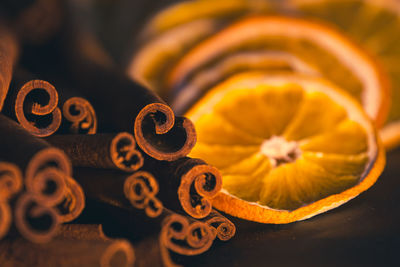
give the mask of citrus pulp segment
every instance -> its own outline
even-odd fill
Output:
[[[356,98],[360,100],[368,115],[380,126],[384,121],[387,113],[388,90],[385,78],[378,67],[371,58],[346,38],[329,27],[299,19],[275,16],[258,16],[242,20],[226,28],[199,44],[191,50],[177,63],[168,76],[167,83],[170,90],[179,90],[192,80],[198,71],[208,68],[217,61],[220,61],[231,54],[240,51],[269,50],[287,52],[292,54],[316,69],[326,78],[352,94]]]
[[[336,88],[333,84],[320,78],[296,74],[280,74],[268,75],[258,72],[235,75],[212,89],[191,108],[186,115],[193,121],[197,130],[198,142],[189,156],[201,158],[220,169],[223,176],[223,190],[214,200],[213,206],[232,215],[250,220],[267,223],[287,223],[308,218],[346,202],[372,186],[382,171],[385,160],[383,149],[378,140],[372,123],[359,104],[347,93]]]
[[[392,103],[385,126],[380,131],[385,147],[389,148],[400,144],[400,36],[400,2],[395,0],[381,0],[377,1],[371,0],[319,0],[315,1],[303,0],[289,0],[288,7],[306,17],[328,22],[342,30],[344,34],[351,38],[376,58],[389,78],[392,90]]]

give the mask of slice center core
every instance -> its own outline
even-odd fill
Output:
[[[272,136],[270,139],[264,140],[260,147],[260,151],[263,155],[267,156],[270,160],[272,167],[276,167],[282,164],[286,163],[293,162],[301,155],[301,151],[297,142],[293,141],[288,141],[284,138],[279,136]]]

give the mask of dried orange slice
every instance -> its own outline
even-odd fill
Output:
[[[143,44],[139,50],[130,61],[127,68],[127,72],[129,76],[148,87],[163,95],[164,75],[179,58],[197,43],[216,32],[222,27],[231,21],[247,13],[256,13],[267,12],[272,9],[270,2],[263,0],[196,0],[177,3],[155,15],[145,28],[141,35]]]
[[[396,0],[316,0],[291,0],[289,6],[293,8],[309,18],[312,18],[331,23],[339,28],[349,37],[358,43],[372,55],[375,56],[389,77],[392,88],[392,105],[384,128],[380,131],[385,147],[390,148],[400,144],[400,2]]]
[[[227,19],[239,16],[249,12],[260,12],[271,9],[272,4],[270,1],[262,0],[217,0],[219,1],[211,0],[195,0],[193,1],[188,1],[177,3],[159,12],[149,23],[146,28],[147,34],[159,34],[177,26],[197,20],[208,18],[219,19]]]
[[[178,114],[182,114],[207,90],[222,81],[237,73],[243,72],[251,70],[265,71],[269,73],[278,72],[294,72],[316,76],[321,76],[318,70],[313,67],[294,55],[286,52],[278,51],[251,51],[249,52],[241,52],[228,56],[209,68],[199,71],[190,82],[183,87],[179,89],[176,95],[169,96],[171,99],[170,104],[173,110]]]
[[[384,151],[377,137],[373,124],[355,99],[329,82],[318,78],[296,74],[285,74],[267,75],[263,73],[245,73],[234,76],[212,89],[192,107],[186,115],[194,122],[199,140],[189,156],[201,158],[220,169],[223,177],[223,189],[212,202],[215,207],[229,214],[245,219],[265,223],[287,223],[308,218],[336,207],[355,197],[373,185],[382,171],[385,163]]]
[[[149,88],[162,93],[162,82],[164,74],[178,58],[197,43],[214,32],[216,26],[214,20],[205,19],[188,23],[172,29],[158,36],[144,45],[132,58],[127,69],[127,73],[130,77]]]
[[[235,52],[241,51],[268,50],[287,52],[294,55],[319,71],[323,77],[331,81],[348,92],[361,102],[367,114],[374,120],[377,125],[382,125],[386,117],[388,109],[388,90],[385,77],[372,59],[349,40],[329,27],[300,19],[275,16],[259,16],[241,20],[204,41],[191,50],[177,63],[168,76],[167,85],[172,90],[179,91],[194,78],[200,70],[206,69]]]

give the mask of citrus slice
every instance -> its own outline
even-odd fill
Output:
[[[158,34],[166,31],[179,25],[206,18],[221,19],[227,19],[239,16],[249,12],[261,12],[270,9],[272,4],[268,1],[262,0],[217,0],[219,1],[211,0],[196,0],[192,1],[188,1],[177,3],[163,10],[154,16],[147,26],[145,31],[149,34]]]
[[[205,69],[233,53],[238,51],[269,50],[289,52],[316,69],[326,78],[347,91],[361,102],[368,115],[374,120],[377,125],[382,125],[386,117],[388,106],[388,90],[385,78],[378,67],[372,59],[350,41],[334,30],[326,26],[299,19],[275,16],[259,16],[244,19],[226,28],[199,44],[185,55],[175,66],[168,75],[167,86],[173,90],[178,91],[193,79],[200,70]]]
[[[328,22],[336,26],[371,54],[375,56],[387,74],[392,88],[392,103],[385,126],[380,132],[385,147],[393,147],[400,144],[400,56],[400,2],[396,0],[321,0],[314,1],[304,0],[291,0],[289,6],[299,11],[306,16],[323,21]]]
[[[181,114],[206,91],[218,83],[235,74],[238,73],[251,70],[261,70],[270,72],[294,72],[317,76],[321,74],[313,67],[290,53],[279,51],[251,51],[249,52],[241,52],[231,55],[217,63],[213,66],[207,69],[200,71],[195,76],[188,84],[181,88],[176,92],[176,95],[172,95],[170,104],[175,113]]]
[[[382,171],[385,163],[385,154],[374,129],[373,124],[357,101],[344,91],[338,89],[331,83],[322,79],[298,74],[282,74],[268,75],[260,72],[235,75],[212,89],[191,108],[186,115],[194,122],[199,140],[189,156],[201,158],[220,169],[223,177],[223,189],[213,201],[214,207],[234,216],[249,220],[265,223],[287,223],[308,218],[336,207],[350,200],[373,185]]]
[[[214,20],[202,19],[187,23],[179,26],[159,35],[154,39],[145,44],[134,56],[127,69],[128,75],[135,80],[151,89],[161,92],[162,90],[162,84],[161,82],[163,75],[170,67],[172,63],[176,61],[179,56],[183,54],[196,43],[202,40],[206,37],[214,33],[216,26]]]
[[[216,32],[225,25],[243,15],[249,13],[256,13],[266,12],[272,10],[271,5],[268,1],[262,0],[197,0],[178,3],[158,13],[148,24],[143,31],[140,39],[143,44],[137,53],[133,56],[128,65],[127,70],[128,75],[142,84],[158,92],[163,96],[164,75],[181,56],[196,44]]]

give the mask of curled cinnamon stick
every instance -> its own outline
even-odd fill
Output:
[[[58,135],[52,136],[46,139],[51,144],[61,149],[70,157],[71,161],[74,166],[101,168],[110,168],[119,169],[127,172],[131,172],[139,169],[143,164],[143,157],[140,152],[136,149],[136,143],[134,138],[131,134],[124,132],[116,134],[106,134],[84,135]]]
[[[125,197],[129,200],[133,207],[140,209],[144,209],[147,216],[154,218],[160,215],[163,209],[163,205],[160,200],[158,200],[156,196],[159,191],[159,187],[157,181],[149,172],[139,171],[125,179],[124,186],[124,193]]]
[[[12,218],[11,214],[11,210],[8,202],[10,198],[21,190],[23,185],[22,179],[22,175],[20,169],[14,164],[6,162],[0,162],[0,239],[2,239],[7,233],[11,225]]]
[[[214,211],[210,217],[205,218],[203,222],[194,219],[188,216],[182,216],[163,206],[159,199],[158,189],[162,191],[163,187],[158,185],[157,180],[148,172],[140,171],[128,176],[124,175],[115,171],[102,171],[91,169],[85,169],[81,168],[76,170],[77,178],[85,189],[88,197],[105,205],[100,209],[107,222],[110,218],[114,218],[120,224],[124,225],[124,235],[129,232],[134,239],[139,239],[148,234],[159,233],[158,241],[159,245],[160,257],[166,266],[175,266],[170,256],[170,253],[187,256],[198,255],[209,249],[216,237],[226,241],[234,235],[235,229],[234,225],[227,219],[218,213]],[[112,216],[107,216],[103,211],[108,211]],[[124,195],[121,194],[121,186],[124,190]],[[144,212],[139,212],[141,208]]]
[[[0,202],[9,200],[13,195],[17,193],[21,190],[23,186],[22,175],[21,170],[14,164],[7,162],[1,162],[0,160]]]
[[[18,198],[15,209],[15,224],[20,234],[30,241],[37,243],[44,243],[48,242],[52,239],[56,232],[59,224],[60,223],[58,214],[53,207],[41,204],[44,203],[36,197],[38,195],[27,192],[23,194]]]
[[[196,141],[196,136],[193,124],[187,119],[183,117],[176,118],[171,109],[159,98],[152,92],[139,86],[125,77],[111,72],[106,72],[100,68],[99,71],[92,74],[87,74],[85,78],[86,82],[81,82],[80,88],[91,88],[89,89],[81,89],[88,94],[92,103],[96,103],[95,108],[99,114],[99,118],[109,125],[113,125],[116,130],[133,130],[138,145],[145,153],[159,160],[167,160],[171,161],[186,155],[191,151]],[[119,104],[111,109],[106,107],[110,105],[110,99]],[[95,93],[92,88],[96,88]]]
[[[211,200],[220,190],[222,186],[222,178],[220,172],[214,167],[207,164],[203,160],[186,157],[169,163],[155,160],[150,158],[146,158],[143,170],[152,172],[159,182],[162,188],[172,188],[176,189],[177,199],[180,202],[174,201],[169,201],[174,208],[178,208],[176,204],[179,203],[179,205],[186,213],[195,218],[204,218],[211,212],[212,208]],[[170,192],[162,190],[160,192],[160,199],[171,199]]]
[[[72,178],[67,176],[65,177],[66,187],[66,191],[63,200],[57,205],[57,209],[60,217],[60,221],[63,223],[72,221],[78,217],[82,212],[85,206],[85,197],[84,192],[80,185]]]
[[[159,191],[157,198],[174,210],[182,210],[195,218],[204,218],[211,212],[212,208],[211,199],[220,191],[222,184],[221,175],[217,169],[198,159],[186,158],[171,162],[165,161],[158,161],[150,158],[146,158],[142,169],[155,175],[143,175],[135,174],[130,178],[123,174],[116,172],[103,172],[87,169],[80,169],[76,173],[76,177],[87,193],[92,195],[95,199],[107,199],[106,202],[126,201],[121,194],[122,188],[125,188],[126,197],[133,203],[135,203],[135,197],[142,198],[147,194],[149,196]],[[151,197],[145,200],[150,203],[150,207],[157,213],[157,202],[152,201]],[[130,197],[127,193],[126,188],[136,189],[130,191],[134,194],[139,191],[144,192],[137,196]],[[159,187],[152,186],[148,178],[150,176],[159,183]],[[94,180],[100,181],[101,187],[107,188],[106,192],[97,185],[90,184]],[[139,181],[139,177],[144,181]],[[144,185],[148,185],[146,189]],[[134,180],[137,182],[130,182]]]
[[[4,25],[2,21],[0,21],[0,81],[0,111],[2,110],[4,101],[8,92],[9,87],[12,76],[13,69],[17,59],[18,53],[18,47],[17,42],[15,37]]]
[[[26,129],[34,135],[41,137],[48,136],[57,131],[61,123],[61,112],[58,106],[58,94],[55,88],[48,82],[41,80],[31,80],[24,84],[20,89],[17,96],[15,104],[15,112],[18,122]],[[44,93],[48,95],[48,102],[44,104],[39,103],[37,100],[41,98],[40,94]],[[50,123],[40,121],[41,116],[51,116]],[[31,97],[28,101],[29,108],[27,108],[25,102],[27,99],[30,93]],[[31,120],[26,119],[30,115]],[[24,113],[28,111],[28,115]]]
[[[212,226],[211,229],[212,230],[215,237],[218,237],[219,240],[224,241],[230,240],[235,234],[236,232],[236,228],[234,224],[232,222],[215,210],[211,210],[213,211],[208,215],[206,219],[202,220],[204,222],[210,226]]]
[[[70,132],[76,134],[80,133],[93,134],[97,133],[97,117],[94,109],[90,103],[85,99],[81,97],[73,97],[65,101],[63,105],[63,115],[65,119],[69,121],[70,125]]]
[[[219,240],[226,241],[230,239],[235,235],[236,229],[234,224],[216,211],[214,209],[211,214],[202,222],[189,220],[185,217],[177,214],[171,214],[164,218],[163,225],[159,237],[160,251],[164,266],[173,267],[179,266],[171,259],[169,251],[181,255],[192,256],[202,254],[210,248],[217,236]]]
[[[146,215],[152,218],[158,217],[161,213],[163,208],[163,203],[157,198],[159,188],[158,183],[154,177],[149,173],[141,171],[136,172],[130,175],[112,170],[104,170],[84,168],[78,168],[76,171],[76,178],[82,186],[88,198],[122,208],[130,211],[134,207],[137,209],[142,209]]]
[[[49,240],[54,234],[54,228],[62,221],[68,221],[78,216],[84,207],[84,199],[83,192],[79,185],[71,178],[72,172],[71,164],[66,155],[60,150],[51,146],[42,139],[36,138],[23,129],[20,125],[0,113],[0,131],[1,135],[0,150],[0,158],[5,159],[19,167],[24,174],[24,181],[26,193],[19,197],[15,206],[16,219],[15,223],[19,231],[26,237],[34,242],[44,242]],[[48,223],[46,230],[39,233],[31,226],[26,213],[33,217],[43,217],[45,213]],[[55,206],[61,204],[60,209],[62,216],[59,216]]]
[[[0,131],[1,135],[0,150],[0,157],[18,166],[24,174],[24,182],[27,190],[36,193],[40,199],[52,206],[62,200],[65,190],[65,185],[64,176],[71,176],[72,168],[67,156],[60,150],[52,147],[46,142],[31,135],[15,122],[1,114],[0,115]]]
[[[13,79],[10,86],[10,91],[4,106],[4,113],[10,117],[18,121],[27,131],[36,136],[42,137],[51,135],[59,129],[62,120],[61,111],[58,107],[59,100],[59,96],[57,91],[53,85],[46,81],[38,79],[32,74],[22,69],[16,69],[13,74]]]
[[[9,205],[7,201],[0,201],[0,240],[7,234],[10,228],[12,219],[11,210]]]

